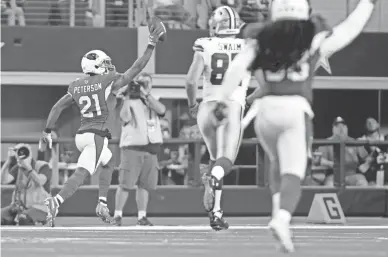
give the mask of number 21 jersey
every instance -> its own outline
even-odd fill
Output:
[[[88,76],[76,80],[69,85],[68,92],[73,98],[80,110],[81,118],[81,125],[78,131],[95,130],[103,131],[108,128],[109,114],[114,109],[116,102],[115,96],[111,95],[112,86],[118,75],[117,73],[113,72],[108,74]]]
[[[210,38],[200,38],[195,41],[193,48],[193,50],[201,54],[204,60],[205,68],[203,75],[203,101],[213,101],[218,99],[217,95],[222,88],[222,81],[227,70],[232,61],[235,57],[245,46],[245,40],[238,38],[225,38],[214,37]],[[246,93],[251,79],[251,74],[247,71],[245,78],[236,89],[229,98],[240,103],[243,106],[245,106]]]

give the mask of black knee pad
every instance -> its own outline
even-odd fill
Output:
[[[23,213],[19,215],[19,225],[23,225],[26,226],[26,225],[28,226],[35,225],[35,223],[31,217],[28,215]]]

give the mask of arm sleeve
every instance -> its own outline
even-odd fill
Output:
[[[372,14],[374,8],[374,4],[369,0],[361,0],[353,12],[349,15],[347,19],[335,27],[333,28],[332,32],[322,43],[320,47],[320,54],[324,56],[329,56],[347,46],[360,34],[367,23]]]
[[[204,57],[205,52],[206,48],[205,49],[206,45],[206,41],[210,39],[207,38],[201,38],[197,39],[194,43],[193,48],[194,52],[196,52],[203,57]]]
[[[193,49],[196,52],[204,52],[203,41],[203,40],[204,39],[200,38],[198,39],[194,42]]]

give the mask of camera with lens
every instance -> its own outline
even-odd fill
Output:
[[[140,99],[141,97],[141,89],[140,91],[141,84],[135,81],[132,81],[129,85],[128,89],[129,91],[129,98],[132,99]]]
[[[16,155],[21,159],[25,159],[29,157],[30,155],[30,151],[27,147],[23,146],[17,149],[16,150]]]

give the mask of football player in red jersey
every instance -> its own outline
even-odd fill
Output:
[[[52,141],[51,132],[62,111],[71,105],[75,104],[79,107],[81,116],[81,125],[76,135],[75,140],[76,145],[81,153],[79,157],[76,170],[56,196],[48,198],[46,202],[48,210],[48,224],[53,227],[56,215],[61,204],[67,199],[74,194],[77,189],[81,186],[84,180],[89,174],[93,175],[98,167],[101,165],[102,169],[99,180],[99,201],[96,210],[96,214],[104,222],[109,223],[113,220],[110,215],[107,206],[107,195],[110,184],[113,167],[111,163],[112,158],[112,154],[108,147],[108,140],[111,136],[109,130],[110,120],[110,115],[113,110],[116,103],[116,99],[115,95],[118,89],[130,83],[142,70],[148,62],[160,35],[165,33],[165,28],[162,26],[151,26],[148,46],[142,57],[138,58],[135,62],[125,73],[121,74],[117,73],[110,57],[102,51],[98,50],[94,50],[87,53],[82,57],[81,66],[85,76],[71,83],[66,94],[52,108],[48,118],[47,123],[40,142],[40,148],[44,148],[47,144],[51,149]]]
[[[247,25],[245,33],[249,39],[246,47],[234,60],[225,75],[223,86],[225,97],[236,88],[247,70],[252,71],[257,79],[266,81],[248,98],[248,102],[252,102],[254,98],[259,98],[258,103],[254,109],[256,118],[255,130],[260,141],[271,161],[270,174],[273,208],[272,218],[269,227],[285,252],[294,252],[290,228],[290,221],[301,196],[301,181],[304,177],[310,150],[312,135],[312,125],[313,112],[311,107],[312,99],[312,83],[315,68],[320,58],[326,58],[350,44],[361,32],[372,14],[376,0],[360,0],[356,8],[347,19],[332,29],[328,27],[320,16],[311,16],[311,10],[308,0],[274,0],[270,8],[270,15],[271,21],[263,25],[255,24]],[[221,100],[220,106],[224,105]]]

